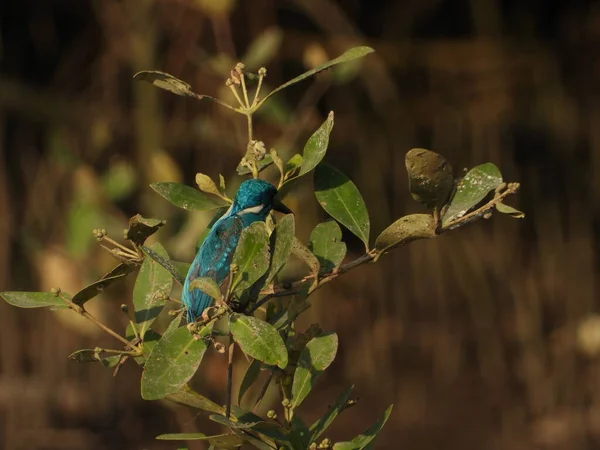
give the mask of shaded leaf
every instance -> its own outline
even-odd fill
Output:
[[[109,356],[101,356],[101,349],[97,348],[98,349],[82,349],[74,352],[67,357],[74,361],[79,363],[100,362],[104,367],[109,368],[115,367],[119,362],[123,354],[113,354]]]
[[[293,243],[295,235],[295,229],[294,214],[287,214],[278,222],[270,238],[270,245],[273,250],[272,251],[270,266],[268,275],[265,282],[265,285],[271,282],[286,263],[292,251]]]
[[[225,434],[209,436],[202,433],[171,433],[167,434],[160,435],[155,438],[158,440],[205,440],[219,438],[225,436],[235,436],[231,435]],[[235,438],[239,441],[241,446],[241,440],[237,437]]]
[[[295,450],[303,450],[309,448],[311,434],[306,425],[297,415],[293,415],[291,423],[292,427],[291,428],[290,438],[292,445]]]
[[[219,287],[215,280],[211,278],[207,277],[200,277],[193,279],[189,286],[189,290],[198,289],[205,293],[214,299],[218,301],[221,297],[221,292]]]
[[[374,51],[373,49],[365,46],[360,46],[348,50],[338,57],[314,68],[292,79],[270,92],[259,104],[260,105],[264,103],[269,98],[276,93],[305,79],[331,67],[337,64],[363,57]]]
[[[14,291],[10,292],[2,292],[0,295],[6,302],[14,306],[22,308],[29,308],[50,307],[54,309],[59,309],[68,308],[68,306],[61,298],[54,294],[49,292],[31,292]]]
[[[342,232],[337,222],[330,220],[319,224],[315,227],[311,233],[308,248],[317,258],[320,264],[322,273],[328,273],[340,265],[344,258],[347,250],[346,245],[342,240]]]
[[[236,264],[238,268],[237,272],[233,274],[232,289],[239,292],[246,290],[250,287],[268,270],[270,257],[269,252],[269,236],[264,222],[255,222],[243,230],[241,235],[232,260],[232,264]]]
[[[496,204],[496,210],[501,213],[510,215],[511,217],[520,219],[525,217],[525,213],[514,208],[501,202],[500,202]]]
[[[327,333],[310,340],[301,352],[295,372],[292,387],[292,395],[291,404],[292,408],[297,408],[310,392],[314,385],[318,377],[334,360],[337,352],[338,344],[338,338],[336,333]]]
[[[310,427],[311,437],[310,441],[312,442],[317,440],[321,435],[330,425],[337,416],[346,408],[354,386],[350,386],[340,395],[330,407],[327,412]]]
[[[168,258],[158,253],[150,247],[140,246],[140,248],[144,254],[160,265],[162,267],[181,285],[183,285],[188,271],[191,264],[183,262],[178,262],[172,261]]]
[[[162,310],[171,291],[173,283],[173,279],[170,273],[153,259],[147,257],[144,259],[139,271],[133,290],[133,303],[135,310],[135,321],[137,325],[139,334],[143,336],[154,320]],[[155,242],[150,248],[163,259],[168,260],[168,255],[166,251],[159,242]]]
[[[453,221],[463,216],[478,205],[488,194],[502,184],[502,176],[498,168],[493,163],[485,163],[471,169],[458,183],[454,195],[450,201],[450,204],[444,215],[442,222],[444,226]]]
[[[139,214],[138,214],[130,218],[129,223],[129,227],[126,233],[126,239],[130,240],[138,245],[143,245],[146,239],[153,234],[166,223],[164,220],[145,218]]]
[[[416,240],[436,237],[434,218],[429,214],[413,214],[402,217],[386,228],[377,238],[375,242],[375,249],[381,253],[385,252],[396,246],[401,246]]]
[[[333,447],[334,450],[356,450],[365,449],[374,440],[385,424],[388,419],[394,405],[390,405],[379,420],[374,425],[351,441],[347,442],[338,442]]]
[[[191,211],[200,210],[211,210],[223,207],[228,206],[228,202],[220,198],[211,196],[189,186],[183,184],[172,182],[160,182],[149,185],[152,189],[175,206]]]
[[[290,179],[303,164],[303,156],[299,154],[295,154],[284,164],[284,174],[286,179]]]
[[[247,411],[235,405],[231,405],[231,409],[232,413],[239,422],[246,423],[253,423],[252,430],[271,439],[275,442],[282,444],[286,444],[289,443],[289,438],[282,426],[275,422],[267,422],[259,416],[249,411]]]
[[[241,404],[244,395],[247,391],[254,383],[257,380],[260,373],[261,363],[259,360],[255,359],[254,358],[246,370],[245,374],[241,382],[238,395],[238,404]]]
[[[278,52],[283,38],[283,32],[278,27],[270,27],[265,30],[256,38],[252,41],[247,50],[245,55],[242,59],[248,69],[257,69],[265,65],[273,59]]]
[[[328,147],[330,134],[334,124],[334,113],[332,110],[325,121],[308,140],[304,147],[303,154],[302,164],[300,168],[299,177],[307,173],[316,167],[324,157]]]
[[[270,365],[276,365],[282,369],[287,366],[288,358],[287,350],[281,336],[273,326],[263,321],[251,316],[245,316],[238,314],[232,314],[230,320],[230,329],[234,339],[237,342],[244,353],[258,360]]]
[[[405,162],[409,180],[409,187],[412,198],[431,209],[441,206],[446,203],[452,191],[454,184],[454,178],[452,168],[448,161],[442,156],[434,152],[420,148],[411,149],[406,155]]]
[[[315,194],[320,204],[325,211],[363,241],[368,250],[370,226],[368,211],[361,195],[354,183],[344,174],[332,166],[322,163],[317,166],[315,173]]]
[[[141,390],[142,398],[149,400],[156,400],[178,392],[196,372],[207,348],[207,343],[201,338],[210,334],[212,327],[212,323],[201,329],[198,337],[188,331],[186,327],[181,327],[168,334],[164,335],[156,345],[146,362],[141,380]]]
[[[176,403],[185,405],[205,411],[220,414],[225,414],[225,408],[213,402],[209,399],[193,390],[186,384],[178,390],[178,391],[168,395],[164,398]]]
[[[103,292],[106,287],[118,280],[128,275],[134,268],[131,264],[121,263],[104,276],[99,280],[89,285],[74,295],[71,302],[81,306],[91,299]]]
[[[225,416],[221,415],[214,414],[209,416],[210,419],[215,422],[225,426],[231,429],[250,429],[259,422],[252,422],[246,423],[227,419]]]
[[[292,252],[295,256],[304,262],[310,269],[311,273],[315,275],[312,284],[314,285],[318,281],[317,276],[320,269],[320,265],[319,261],[315,255],[303,244],[295,237],[293,239]]]

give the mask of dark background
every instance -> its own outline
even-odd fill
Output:
[[[341,352],[302,412],[307,421],[322,413],[343,387],[353,383],[360,400],[327,434],[331,439],[348,439],[369,426],[391,401],[396,407],[375,448],[417,450],[600,449],[600,386],[597,266],[600,181],[600,124],[599,81],[600,2],[531,0],[424,0],[382,1],[288,0],[217,1],[205,0],[1,0],[0,17],[0,290],[46,290],[55,285],[72,294],[107,271],[114,262],[95,243],[90,229],[105,228],[118,240],[132,214],[169,219],[158,236],[175,259],[192,260],[196,240],[211,215],[176,210],[147,188],[150,182],[172,180],[194,185],[194,173],[223,174],[233,187],[236,165],[244,149],[244,119],[214,105],[175,96],[131,79],[137,70],[164,70],[190,83],[196,92],[229,98],[222,83],[231,68],[266,30],[282,36],[280,46],[265,49],[257,64],[267,66],[270,88],[355,45],[370,45],[378,51],[357,65],[322,74],[275,97],[257,120],[256,136],[289,158],[331,110],[337,117],[326,159],[353,177],[370,209],[373,237],[396,217],[423,209],[408,196],[403,154],[413,147],[427,147],[444,154],[457,172],[489,160],[501,167],[506,180],[522,182],[522,191],[510,202],[528,214],[522,222],[499,216],[430,241],[414,243],[319,290],[302,326],[315,322],[340,334]],[[180,431],[218,432],[218,427],[189,409],[142,401],[139,395],[139,367],[128,363],[116,378],[97,365],[79,365],[65,358],[74,349],[115,344],[90,324],[67,312],[22,311],[2,303],[0,307],[0,448],[10,449],[172,449],[177,444],[154,441],[156,434]],[[324,216],[311,194],[309,176],[285,200],[298,215],[298,236],[304,240]],[[133,278],[90,302],[90,310],[116,329],[124,329],[128,320],[118,309],[131,293]],[[213,353],[205,358],[195,384],[217,401],[223,401],[226,359]],[[346,234],[351,257],[360,255],[360,243]]]

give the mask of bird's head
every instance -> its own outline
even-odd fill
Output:
[[[247,223],[251,223],[257,221],[264,221],[272,209],[289,214],[291,211],[276,199],[277,189],[271,184],[263,180],[255,179],[251,179],[245,181],[240,185],[232,205],[231,213],[239,216]]]

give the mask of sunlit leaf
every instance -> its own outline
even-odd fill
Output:
[[[477,206],[490,192],[494,190],[503,183],[501,172],[493,163],[486,163],[473,168],[458,182],[455,193],[450,202],[450,204],[444,215],[442,222],[444,226],[455,220],[460,218]]]
[[[164,398],[176,403],[185,405],[205,411],[220,414],[225,414],[225,408],[213,402],[204,396],[191,389],[186,383],[178,391],[168,395]]]
[[[212,327],[212,323],[203,328],[197,336],[189,332],[186,327],[181,327],[168,334],[164,335],[156,345],[146,362],[141,381],[141,390],[142,398],[149,400],[156,400],[178,392],[196,372],[207,348],[207,343],[201,338],[210,334]]]
[[[295,236],[293,240],[292,251],[293,254],[307,265],[311,272],[314,276],[315,282],[320,269],[320,263],[316,256],[303,244],[302,244]]]
[[[133,303],[135,310],[135,321],[137,325],[139,334],[143,336],[154,320],[162,310],[171,291],[173,283],[173,279],[170,273],[153,259],[146,257],[141,266],[134,286],[133,295]],[[159,242],[155,242],[150,248],[162,258],[168,260],[168,255],[166,251]]]
[[[314,338],[310,340],[301,352],[295,372],[292,387],[292,395],[291,404],[292,408],[297,408],[310,392],[314,385],[319,375],[332,363],[336,355],[338,346],[338,338],[336,333],[328,333]]]
[[[415,240],[422,239],[432,238],[436,236],[434,218],[429,214],[414,214],[402,217],[386,228],[377,238],[375,242],[375,249],[380,253],[385,252],[396,246],[402,246]]]
[[[339,442],[333,445],[333,450],[358,450],[365,449],[374,440],[385,424],[388,419],[394,405],[390,405],[379,420],[374,425],[351,441],[347,442]]]
[[[269,273],[264,284],[270,283],[281,269],[286,263],[292,251],[293,244],[295,233],[295,229],[294,214],[287,214],[278,222],[275,229],[271,235],[270,239],[271,243],[272,253]]]
[[[195,179],[196,183],[201,191],[210,194],[218,196],[216,197],[221,197],[221,192],[215,183],[210,177],[206,175],[201,173],[197,173]]]
[[[299,176],[306,174],[317,166],[321,161],[325,155],[329,142],[329,137],[334,124],[334,114],[332,110],[325,121],[308,140],[304,147],[303,154],[302,164],[300,168]]]
[[[261,160],[256,162],[259,173],[261,171],[273,163],[273,160],[270,154],[266,154],[264,158]],[[237,165],[236,172],[240,175],[244,175],[249,174],[252,172],[247,167],[241,164],[241,162]]]
[[[337,64],[363,57],[374,51],[373,49],[365,46],[351,48],[338,57],[314,68],[298,76],[278,87],[269,93],[260,103],[261,104],[265,102],[269,98],[276,93],[305,79],[331,67]]]
[[[269,153],[274,163],[279,170],[282,175],[285,174],[284,165],[284,163],[275,149],[271,148],[269,151]]]
[[[22,308],[31,308],[50,307],[54,309],[61,309],[69,307],[61,298],[54,294],[49,292],[30,292],[14,291],[12,292],[2,292],[0,295],[6,302],[14,306]]]
[[[500,202],[496,204],[496,210],[501,213],[510,215],[511,217],[520,219],[525,217],[525,213],[514,208],[501,202]]]
[[[230,329],[235,341],[237,342],[244,353],[258,360],[270,365],[276,365],[282,369],[287,366],[288,358],[287,350],[281,336],[273,326],[263,321],[251,316],[246,316],[238,314],[232,314],[230,321]]]
[[[310,251],[314,253],[320,264],[322,273],[330,272],[341,264],[346,254],[346,245],[342,240],[342,232],[337,222],[331,220],[318,224],[311,233],[308,247]]]
[[[270,257],[269,252],[269,236],[264,222],[256,222],[243,230],[232,260],[232,264],[237,264],[237,272],[233,274],[232,289],[239,292],[249,288],[268,270]]]
[[[228,202],[220,198],[208,195],[198,190],[183,184],[172,182],[160,182],[151,184],[150,187],[164,198],[176,206],[190,211],[201,210],[211,210],[220,208],[228,205]]]
[[[310,431],[312,434],[310,441],[312,442],[317,440],[321,435],[330,425],[334,420],[343,410],[347,408],[348,402],[354,386],[350,386],[341,394],[329,408],[327,412],[310,427]]]
[[[126,233],[126,238],[138,245],[143,245],[146,239],[166,223],[164,220],[145,218],[138,214],[130,218],[129,223],[129,227]]]
[[[184,284],[185,277],[189,269],[190,263],[172,261],[167,257],[165,257],[153,250],[152,248],[144,246],[139,246],[143,253],[161,266],[167,271],[171,274],[171,275],[180,285]]]
[[[411,149],[406,155],[405,162],[409,180],[409,188],[412,198],[431,209],[442,206],[448,199],[452,191],[454,184],[453,170],[448,161],[442,156],[434,152],[420,148]]]
[[[189,290],[198,289],[211,297],[216,300],[219,300],[221,297],[221,292],[219,287],[215,280],[211,278],[207,277],[198,277],[193,279],[189,286]]]
[[[315,173],[315,194],[321,206],[328,213],[364,242],[366,248],[368,248],[369,240],[370,224],[368,212],[362,196],[352,181],[345,175],[335,168],[327,164],[322,163],[317,166]]]
[[[238,404],[241,404],[242,399],[244,395],[256,380],[257,380],[260,373],[261,363],[258,359],[254,359],[247,368],[243,378],[240,385],[238,396]]]

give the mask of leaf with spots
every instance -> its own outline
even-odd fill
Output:
[[[282,369],[287,366],[288,359],[288,355],[286,347],[278,331],[271,325],[252,316],[246,316],[238,314],[232,314],[230,321],[230,329],[234,339],[238,344],[244,353],[258,360],[270,365],[276,365]]]
[[[346,253],[346,245],[342,240],[342,232],[337,222],[333,220],[328,221],[318,224],[311,233],[308,247],[316,256],[320,264],[322,273],[328,273],[340,265],[344,258]]]
[[[250,287],[265,274],[269,267],[270,258],[269,251],[269,236],[264,222],[256,222],[243,230],[231,263],[237,265],[237,271],[233,275],[232,288],[234,292],[242,292]]]

